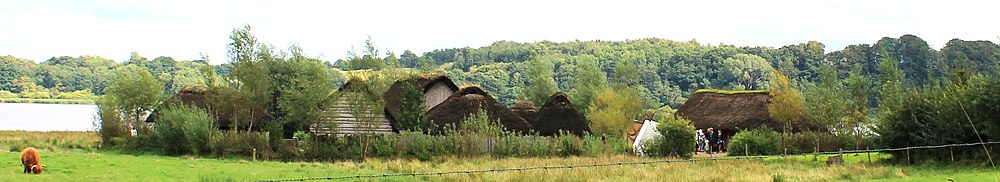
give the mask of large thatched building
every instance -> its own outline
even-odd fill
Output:
[[[422,90],[424,97],[424,112],[428,111],[446,100],[450,96],[459,90],[458,86],[449,78],[442,74],[426,74],[404,80],[400,80],[393,83],[387,91],[382,96],[386,104],[385,108],[386,118],[395,126],[394,130],[399,131],[399,122],[395,119],[400,116],[400,112],[402,108],[402,96],[405,91],[406,85],[409,84],[418,87]]]
[[[559,134],[560,131],[565,131],[580,136],[591,131],[586,119],[572,104],[565,94],[561,92],[557,92],[549,97],[546,102],[537,113],[537,117],[530,118],[525,118],[540,135],[545,136],[553,136]]]
[[[714,128],[717,130],[722,130],[724,135],[730,136],[740,130],[750,129],[760,127],[768,127],[781,132],[783,124],[771,118],[768,110],[768,106],[771,101],[771,97],[767,91],[750,91],[729,93],[721,91],[699,91],[690,98],[677,110],[676,115],[690,120],[696,128]],[[792,131],[799,131],[817,127],[809,125],[808,119],[803,118],[798,122],[792,124]]]
[[[490,121],[497,122],[510,131],[520,132],[524,133],[533,129],[529,123],[509,109],[500,104],[497,100],[480,88],[475,86],[461,88],[458,92],[453,94],[440,104],[430,109],[427,113],[427,117],[434,123],[436,127],[434,131],[440,132],[448,125],[453,125],[458,128],[464,119],[473,113],[477,113],[480,109],[484,109],[489,116]]]
[[[310,131],[315,134],[320,135],[334,135],[338,136],[351,135],[366,133],[383,134],[394,133],[392,125],[386,118],[383,112],[383,108],[376,104],[378,99],[381,99],[372,89],[360,83],[363,81],[356,79],[352,79],[347,82],[333,95],[334,99],[332,106],[324,111],[317,123],[310,125]]]

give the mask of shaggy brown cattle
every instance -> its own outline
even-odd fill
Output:
[[[41,174],[42,172],[42,165],[39,164],[39,161],[40,157],[36,149],[29,147],[22,151],[21,160],[22,164],[24,167],[24,173],[28,173],[30,172],[36,174]]]

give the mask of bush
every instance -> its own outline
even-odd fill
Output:
[[[657,125],[657,129],[661,136],[654,139],[647,144],[643,152],[645,155],[654,156],[676,156],[686,158],[690,158],[695,149],[695,132],[693,127],[687,124],[686,120],[680,120],[676,121],[665,121]]]
[[[843,150],[854,149],[855,142],[853,136],[847,135],[838,136],[828,132],[802,132],[792,134],[785,139],[785,143],[789,154],[812,153],[817,151],[817,144],[818,146],[818,152],[828,152],[837,151],[843,149]]]
[[[252,157],[254,150],[256,150],[257,155],[266,158],[271,156],[271,148],[268,140],[269,138],[267,133],[249,132],[225,131],[212,133],[208,144],[213,155],[221,157],[228,157],[237,156]]]
[[[130,137],[128,126],[120,112],[116,111],[117,103],[110,99],[101,99],[97,105],[97,114],[94,122],[102,142],[102,146],[109,147],[121,144],[123,144],[126,138]]]
[[[744,131],[735,134],[734,135],[728,148],[729,155],[768,155],[781,154],[781,139],[779,133],[767,127],[758,128]]]
[[[182,105],[177,105],[161,110],[158,116],[154,136],[163,152],[174,155],[187,154],[204,154],[208,153],[208,143],[211,133],[217,129],[213,125],[214,121],[204,109]]]

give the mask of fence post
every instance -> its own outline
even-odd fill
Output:
[[[950,146],[949,148],[950,152],[951,162],[953,162],[954,164],[955,160],[954,157],[953,146]]]
[[[253,148],[252,153],[252,157],[254,162],[258,161],[257,160],[257,156],[256,152],[257,154],[257,149],[255,148]]]
[[[868,158],[868,162],[871,163],[872,163],[871,158],[871,154],[870,147],[868,146],[866,146],[866,153]]]
[[[906,150],[907,158],[907,162],[908,164],[912,164],[911,160],[910,159],[910,150],[908,147]]]
[[[743,144],[745,145],[745,155],[748,156],[749,156],[749,148],[747,143]]]

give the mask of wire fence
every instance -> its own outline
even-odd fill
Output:
[[[493,169],[469,170],[434,172],[393,173],[341,176],[318,177],[287,179],[263,180],[256,180],[260,182],[306,181],[326,180],[369,179],[395,177],[442,176],[440,175],[463,174],[490,173],[518,171],[546,170],[588,168],[616,166],[642,165],[655,164],[685,162],[724,161],[733,160],[739,160],[760,159],[776,157],[785,157],[834,154],[849,154],[879,152],[888,152],[912,150],[923,149],[934,149],[954,147],[975,146],[979,145],[1000,144],[1000,142],[979,142],[977,143],[969,143],[936,145],[914,146],[908,147],[875,149],[853,150],[848,150],[821,152],[794,154],[768,155],[746,156],[738,156],[707,158],[677,159],[670,159],[626,162],[604,163],[563,165],[553,166],[541,166]]]

